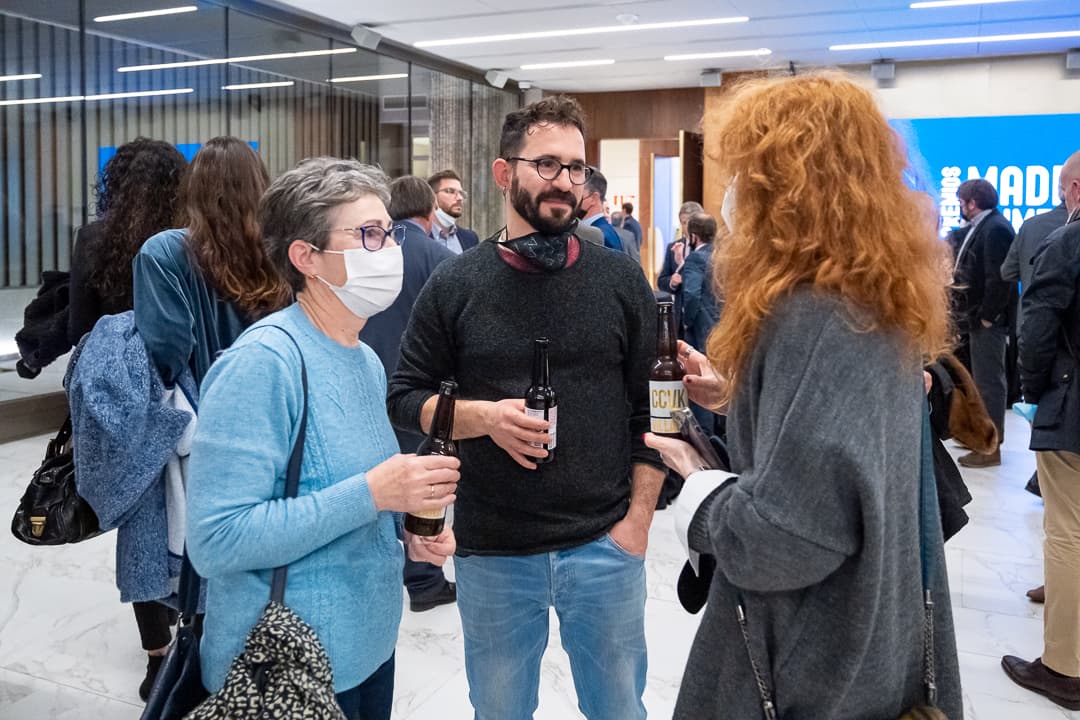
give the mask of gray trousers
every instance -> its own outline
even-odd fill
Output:
[[[1008,331],[1005,327],[997,327],[985,328],[980,326],[969,333],[971,368],[974,381],[983,401],[988,414],[998,431],[999,442],[1003,440],[1007,396],[1006,351]]]

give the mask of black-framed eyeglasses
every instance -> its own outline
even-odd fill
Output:
[[[552,181],[557,179],[563,170],[567,170],[571,184],[584,185],[593,173],[593,169],[582,162],[562,163],[551,157],[532,159],[521,157],[508,157],[507,161],[519,161],[533,164],[538,174],[543,180]]]
[[[385,246],[387,239],[392,238],[399,246],[405,238],[405,227],[401,225],[394,225],[389,229],[376,225],[358,227],[344,228],[333,228],[329,232],[347,232],[355,240],[360,241],[364,249],[371,252],[379,251]]]

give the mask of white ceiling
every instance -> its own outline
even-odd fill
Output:
[[[1027,0],[986,5],[917,10],[909,9],[909,0],[552,0],[548,7],[535,0],[399,0],[379,3],[350,0],[275,0],[279,4],[347,25],[364,24],[397,41],[410,45],[419,41],[581,27],[616,25],[618,14],[637,14],[639,23],[749,15],[751,21],[738,24],[430,48],[429,52],[485,70],[506,70],[511,78],[551,90],[600,91],[695,86],[702,69],[742,70],[787,67],[790,61],[801,67],[864,64],[883,57],[903,61],[984,57],[1014,54],[1060,53],[1080,45],[1080,38],[862,51],[829,51],[834,44],[1058,31],[1080,31],[1080,0]],[[773,54],[762,57],[665,62],[664,55],[753,49],[767,46]],[[614,58],[615,65],[576,69],[520,70],[521,64]]]

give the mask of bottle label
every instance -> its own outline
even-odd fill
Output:
[[[687,406],[687,400],[684,386],[681,380],[673,381],[649,381],[650,399],[651,432],[660,434],[677,435],[678,429],[672,416],[672,411]]]
[[[552,450],[556,449],[557,441],[557,404],[547,410],[547,419],[550,425],[549,430],[551,438],[551,442],[545,446],[543,443],[530,443],[534,447],[543,447],[548,450]],[[541,419],[545,419],[545,411],[541,409],[535,409],[525,408],[525,412],[527,416]]]
[[[409,514],[419,518],[436,520],[444,518],[446,513],[446,507],[433,510],[426,510],[410,512]]]

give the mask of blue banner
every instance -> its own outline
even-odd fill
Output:
[[[1038,213],[1047,212],[1059,203],[1058,190],[1061,169],[1066,159],[1080,148],[1080,115],[1076,114],[895,120],[890,122],[907,144],[910,167],[908,180],[911,185],[932,195],[937,203],[941,217],[943,235],[960,224],[959,202],[956,197],[956,188],[967,179],[984,178],[996,188],[999,194],[999,209],[1017,230],[1025,220]]]
[[[110,146],[108,147],[99,147],[98,154],[98,171],[99,175],[103,171],[106,164],[117,152],[117,146]],[[188,163],[192,161],[198,150],[202,147],[202,143],[184,143],[174,145],[185,158]],[[249,141],[248,144],[258,153],[259,146],[257,141]]]

